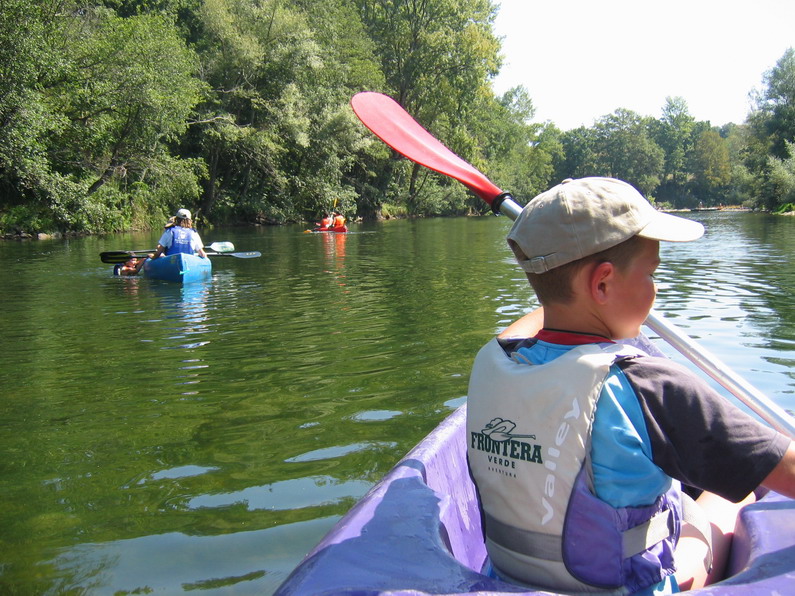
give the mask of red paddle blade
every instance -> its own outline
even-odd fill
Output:
[[[487,177],[454,153],[435,138],[409,115],[397,102],[385,95],[373,92],[359,92],[351,100],[351,105],[356,115],[374,134],[399,153],[423,166],[460,181],[491,206],[493,200],[503,193]]]

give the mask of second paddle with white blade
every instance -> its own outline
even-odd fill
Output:
[[[210,250],[206,252],[207,256],[228,256],[238,258],[254,258],[262,256],[260,251],[230,252],[236,250],[232,242],[214,242],[205,248]],[[103,263],[114,264],[121,264],[126,262],[132,258],[145,258],[149,254],[154,252],[154,249],[149,250],[109,251],[100,253],[100,258]]]
[[[351,105],[358,118],[378,137],[397,152],[417,163],[461,182],[490,205],[493,211],[516,219],[523,209],[514,201],[509,193],[504,192],[470,164],[451,151],[419,124],[393,99],[380,93],[362,92],[352,98]],[[750,408],[775,429],[795,439],[795,421],[788,413],[734,372],[715,356],[697,344],[672,324],[652,310],[646,321],[646,325],[703,371]]]

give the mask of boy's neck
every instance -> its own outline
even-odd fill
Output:
[[[544,329],[557,330],[564,330],[569,333],[588,336],[597,336],[609,340],[613,339],[609,329],[597,314],[577,303],[563,305],[559,304],[553,305],[546,305],[544,311]]]
[[[608,338],[601,335],[590,334],[557,329],[551,329],[545,327],[536,334],[535,338],[544,342],[561,345],[577,345],[599,343],[615,343]]]

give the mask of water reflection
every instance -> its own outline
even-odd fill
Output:
[[[324,249],[324,253],[326,260],[333,269],[338,270],[343,268],[345,259],[345,250],[348,234],[346,233],[322,233],[321,236],[323,240]]]
[[[115,585],[114,594],[144,594],[156,591],[171,594],[198,589],[206,591],[232,589],[236,586],[245,593],[260,593],[262,588],[259,581],[269,572],[262,566],[261,549],[269,540],[270,533],[277,539],[281,531],[267,531],[241,532],[211,536],[194,536],[174,532],[104,543],[85,543],[58,558],[55,563],[63,575],[55,588],[59,594],[77,590],[101,593],[103,586]],[[223,564],[219,560],[218,553],[225,553]],[[195,572],[201,568],[212,571],[208,573]],[[141,569],[147,570],[142,577]]]
[[[152,280],[142,280],[151,283],[151,292],[159,298],[162,307],[158,310],[165,319],[167,325],[161,328],[166,334],[160,343],[160,349],[183,349],[188,350],[201,347],[209,343],[211,339],[203,337],[213,331],[211,324],[208,302],[212,285],[212,281],[204,281],[186,284],[177,284]],[[158,318],[151,322],[159,322]]]
[[[295,510],[332,504],[356,499],[370,488],[370,482],[354,481],[341,482],[328,475],[292,479],[263,486],[252,486],[233,493],[223,493],[203,495],[190,499],[185,507],[191,509],[229,507],[235,505],[244,505],[247,510]]]

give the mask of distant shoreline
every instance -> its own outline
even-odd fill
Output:
[[[708,207],[673,209],[661,209],[659,210],[668,213],[696,212],[719,211],[742,212],[750,212],[754,210],[752,209],[736,205],[732,205],[730,206]]]

